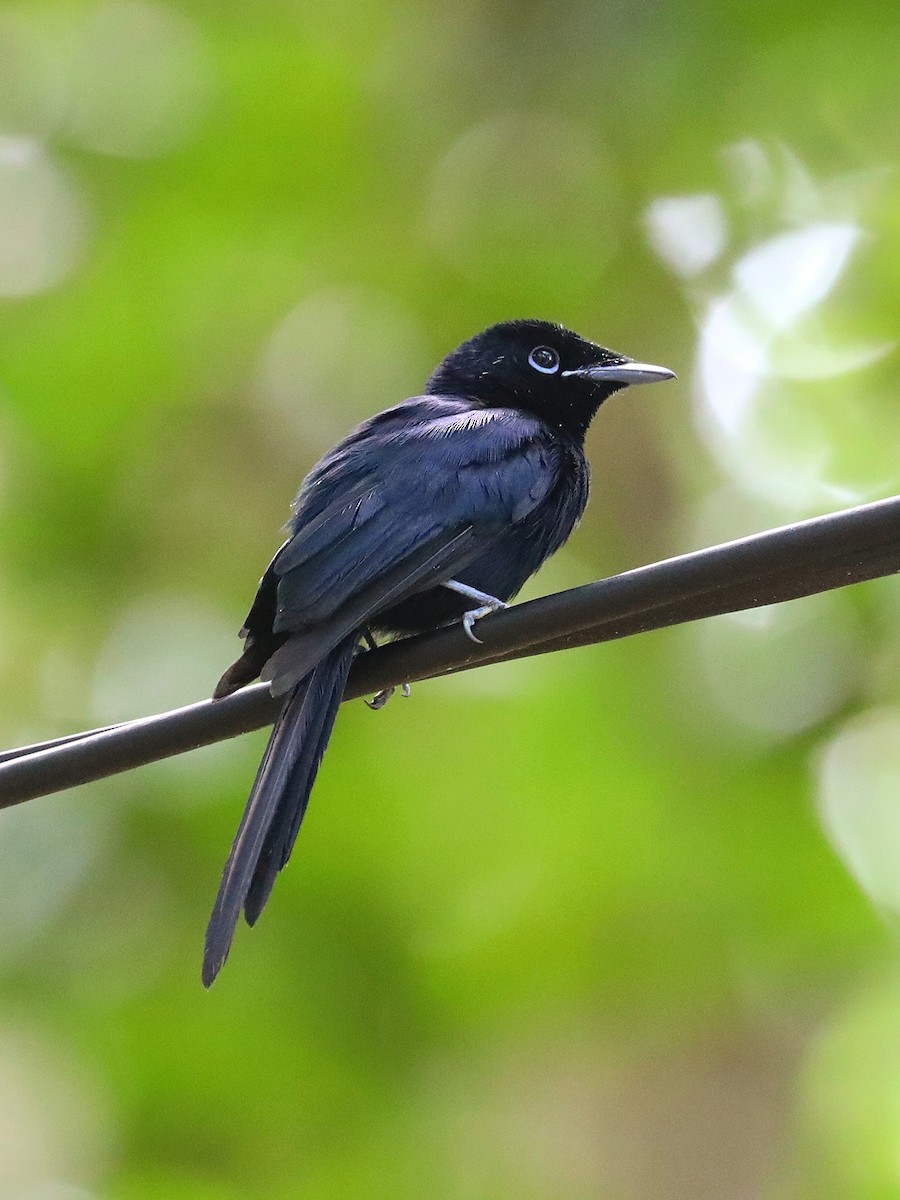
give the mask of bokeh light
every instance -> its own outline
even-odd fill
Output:
[[[24,9],[6,6],[0,14],[0,131],[6,135],[46,137],[57,129],[61,121],[66,97],[65,73],[56,39],[48,35],[48,28],[35,14]]]
[[[839,595],[826,594],[779,606],[766,606],[711,619],[685,628],[679,671],[692,670],[695,709],[690,719],[718,732],[733,725],[747,737],[776,741],[816,726],[837,710],[852,696],[860,674],[860,642],[854,609]]]
[[[835,848],[861,885],[875,902],[889,910],[900,911],[900,875],[896,869],[900,851],[900,807],[896,801],[900,790],[900,710],[875,709],[856,716],[838,730],[821,751],[818,762],[818,801],[824,827]]]
[[[727,217],[722,202],[716,195],[707,193],[692,196],[659,198],[647,207],[645,218],[648,236],[655,250],[675,272],[685,277],[691,277],[708,268],[719,258],[726,244],[728,233]]]
[[[771,149],[749,140],[727,148],[724,159],[741,205],[762,217],[776,203],[772,232],[739,251],[731,250],[726,287],[705,276],[721,258],[727,237],[723,199],[711,194],[655,201],[645,213],[648,238],[674,272],[692,281],[691,295],[700,327],[694,381],[697,426],[721,469],[749,494],[777,505],[786,516],[806,515],[882,495],[900,483],[891,440],[876,431],[880,405],[875,381],[867,383],[875,395],[864,400],[855,378],[890,353],[893,342],[839,342],[828,307],[831,296],[851,271],[867,240],[859,220],[874,186],[871,173],[818,184],[797,157],[783,146]],[[897,421],[889,415],[892,435]]]
[[[314,292],[281,318],[262,349],[258,375],[258,394],[267,417],[278,430],[279,444],[289,431],[299,447],[314,445],[323,453],[346,432],[347,409],[364,414],[369,407],[385,406],[409,392],[418,366],[421,387],[429,370],[424,335],[412,315],[389,296],[367,288],[355,287]],[[382,395],[372,396],[374,379]]]
[[[493,118],[467,131],[445,151],[432,175],[426,221],[428,234],[453,271],[465,272],[474,280],[495,278],[535,294],[548,291],[547,263],[553,263],[552,275],[562,292],[548,295],[543,303],[558,304],[564,295],[584,296],[597,288],[602,272],[617,250],[621,224],[620,185],[612,160],[591,127],[548,114],[523,112]]]
[[[109,1162],[111,1133],[107,1111],[101,1094],[81,1063],[71,1062],[66,1052],[40,1039],[32,1031],[6,1029],[0,1037],[0,1140],[6,1149],[0,1165],[0,1193],[6,1196],[46,1196],[55,1200],[90,1200],[95,1195],[73,1181],[98,1178]]]
[[[84,203],[76,187],[38,141],[26,135],[0,135],[0,298],[23,298],[49,289],[60,283],[75,267],[82,252],[87,230],[87,216]]]
[[[192,135],[209,106],[211,87],[210,71],[201,33],[185,13],[172,6],[140,0],[111,0],[87,12],[77,30],[71,50],[72,61],[68,134],[86,149],[104,154],[143,158],[171,151]]]
[[[106,639],[96,658],[92,705],[97,724],[105,724],[188,703],[209,689],[209,682],[232,640],[233,632],[216,609],[189,596],[171,595],[146,596],[119,616],[110,628]]]

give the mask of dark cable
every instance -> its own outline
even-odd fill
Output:
[[[400,683],[417,681],[496,662],[616,639],[718,614],[777,603],[900,572],[900,500],[897,496],[674,558],[510,608],[478,623],[481,646],[474,645],[457,626],[398,642],[361,655],[355,663],[344,697],[350,700]],[[0,754],[0,807],[6,807],[257,729],[273,722],[280,702],[272,699],[265,684],[257,684],[221,701],[204,701],[172,712]]]

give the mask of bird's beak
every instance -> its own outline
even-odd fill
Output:
[[[666,367],[627,360],[619,363],[590,365],[576,370],[562,372],[563,376],[574,376],[589,379],[598,383],[617,383],[629,385],[653,383],[676,378],[676,373]]]

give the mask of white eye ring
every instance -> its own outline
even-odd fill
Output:
[[[559,370],[560,364],[559,356],[555,350],[546,346],[539,346],[532,350],[528,357],[528,364],[534,369],[543,374],[554,374]]]

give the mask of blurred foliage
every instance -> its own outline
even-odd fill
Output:
[[[739,3],[423,3],[196,0],[25,0],[0,9],[0,737],[7,746],[199,699],[236,652],[236,632],[299,481],[320,453],[356,421],[419,388],[434,362],[460,339],[498,318],[541,315],[680,373],[680,384],[616,398],[591,430],[594,499],[579,533],[527,592],[554,590],[710,542],[900,489],[897,355],[889,353],[899,318],[897,5]],[[0,1198],[430,1197],[525,1200],[900,1197],[900,975],[892,917],[900,905],[900,586],[890,580],[827,597],[423,685],[376,716],[357,703],[343,711],[294,859],[257,930],[243,935],[213,992],[198,985],[202,929],[263,742],[261,734],[3,814],[0,843]]]

